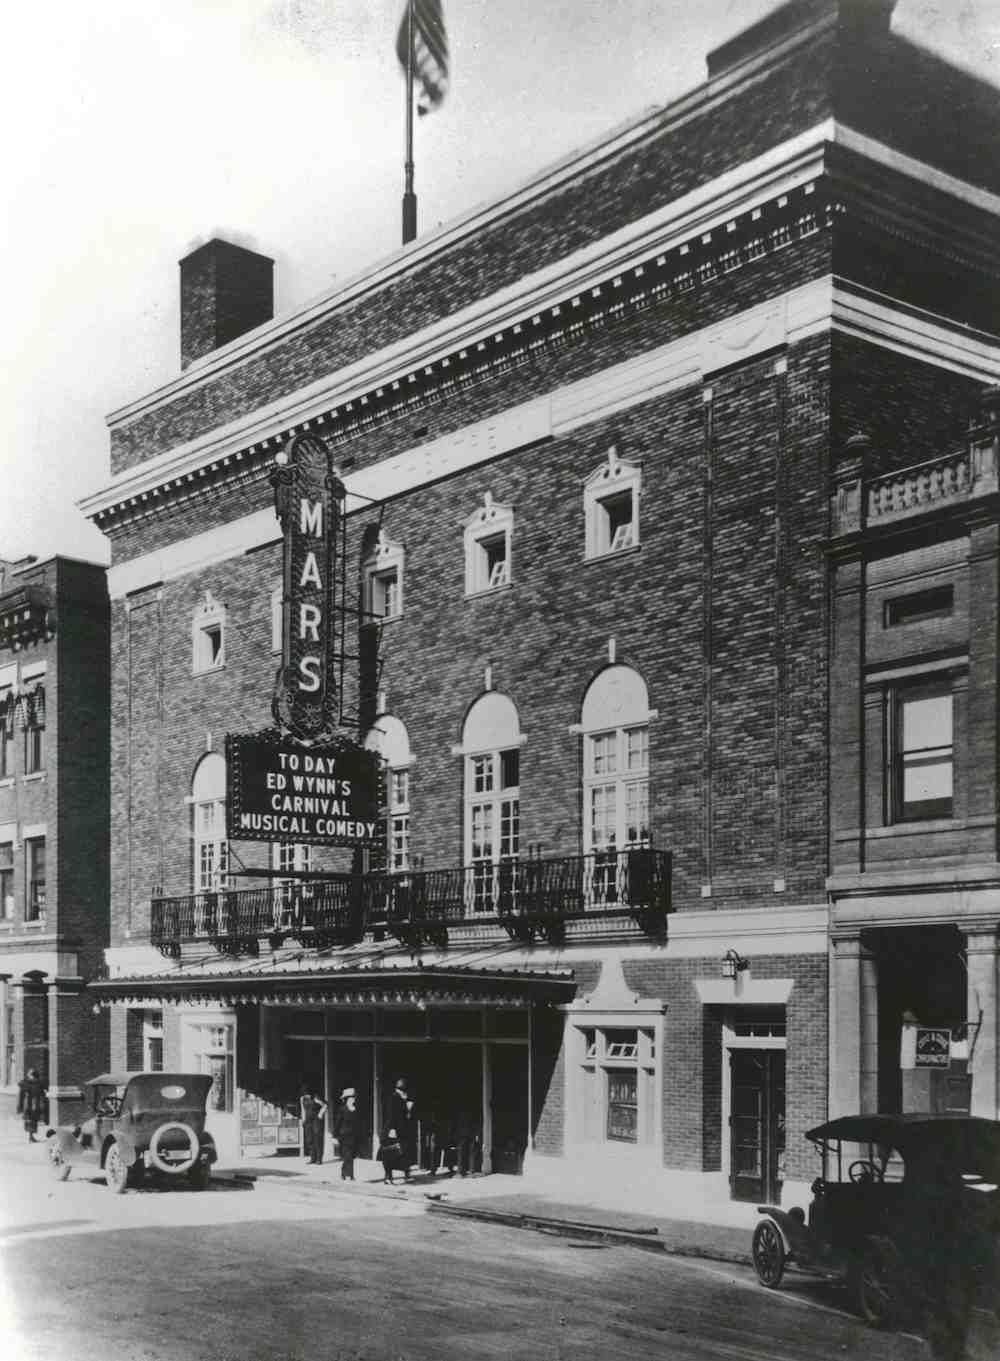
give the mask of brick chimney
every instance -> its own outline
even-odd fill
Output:
[[[707,58],[708,76],[710,80],[723,75],[805,29],[831,16],[835,16],[842,36],[851,40],[865,42],[887,34],[896,0],[788,0],[758,22],[710,52]]]
[[[180,294],[181,368],[185,368],[198,359],[273,318],[273,259],[215,237],[180,260]]]

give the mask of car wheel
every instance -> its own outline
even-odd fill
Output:
[[[200,1191],[204,1191],[208,1188],[210,1180],[210,1169],[208,1165],[203,1163],[199,1163],[187,1173],[188,1179],[193,1189]]]
[[[888,1239],[874,1238],[869,1240],[857,1272],[855,1286],[859,1311],[866,1322],[875,1327],[884,1328],[891,1326],[898,1319],[900,1308],[899,1290],[900,1278],[898,1252]]]
[[[779,1286],[783,1277],[787,1255],[781,1235],[773,1222],[765,1220],[758,1224],[754,1232],[752,1243],[752,1257],[757,1276],[761,1284],[772,1289]]]
[[[115,1194],[123,1194],[128,1186],[129,1178],[129,1169],[125,1162],[120,1149],[117,1143],[112,1143],[108,1149],[105,1160],[105,1170],[107,1186]]]
[[[53,1143],[49,1149],[49,1159],[50,1167],[57,1180],[64,1181],[69,1177],[71,1170],[71,1165],[65,1158],[59,1147]]]

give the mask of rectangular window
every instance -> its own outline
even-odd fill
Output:
[[[14,761],[13,748],[13,712],[11,706],[11,691],[9,687],[0,688],[0,779],[9,778],[14,774],[13,766]]]
[[[390,869],[395,872],[403,871],[409,868],[409,837],[410,819],[408,814],[392,816],[390,830],[391,839],[390,854]]]
[[[617,733],[612,733],[594,735],[590,740],[591,744],[591,774],[596,776],[614,773],[617,769]]]
[[[647,726],[625,730],[626,752],[626,770],[630,772],[648,769],[648,751],[649,731]]]
[[[953,586],[949,584],[909,594],[888,600],[885,606],[885,625],[891,627],[949,617],[953,612]]]
[[[391,775],[391,808],[400,809],[408,806],[409,801],[408,792],[408,784],[409,774],[408,770],[392,770]]]
[[[493,788],[493,755],[488,755],[471,757],[473,780],[473,792],[477,794],[491,792]]]
[[[633,515],[633,491],[629,489],[598,501],[599,514],[602,522],[599,532],[600,538],[605,546],[605,551],[614,552],[633,546],[634,540]]]
[[[908,820],[951,817],[953,812],[953,696],[949,686],[920,686],[896,691],[894,792],[897,820]]]
[[[24,768],[25,774],[33,774],[44,770],[44,726],[35,723],[26,727],[24,732],[25,750]]]
[[[0,920],[9,921],[13,920],[14,912],[14,848],[12,843],[0,843]]]
[[[371,613],[379,618],[396,618],[400,613],[400,598],[398,572],[394,566],[389,570],[373,573],[371,579]]]
[[[44,917],[46,898],[45,839],[41,837],[25,840],[26,874],[27,889],[25,907],[25,921],[38,921]]]

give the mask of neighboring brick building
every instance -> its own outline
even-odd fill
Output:
[[[84,981],[101,971],[108,939],[108,878],[109,620],[106,568],[57,556],[48,560],[0,561],[0,1062],[0,1103],[9,1114],[15,1109],[18,1079],[35,1066],[49,1086],[51,1119],[70,1119],[80,1109],[81,1085],[107,1062],[108,1017],[92,1013],[92,999],[83,996]]]
[[[266,259],[218,241],[181,263],[184,373],[111,417],[112,482],[85,506],[112,543],[112,976],[94,991],[113,1007],[112,1060],[165,1055],[215,1072],[215,1131],[233,1147],[261,1144],[260,1102],[287,1075],[358,1088],[374,1128],[397,1072],[414,1080],[426,1119],[477,1140],[486,1166],[516,1167],[523,1152],[668,1189],[672,1176],[702,1173],[706,1192],[760,1199],[814,1175],[801,1134],[836,1107],[869,1100],[840,1076],[867,1064],[874,1035],[857,1002],[865,922],[840,915],[846,805],[860,738],[859,662],[835,626],[844,564],[882,548],[832,514],[865,435],[873,450],[865,478],[949,455],[1000,369],[995,315],[998,94],[889,33],[891,2],[798,0],[710,55],[708,83],[501,201],[424,239],[292,316],[264,321]],[[349,642],[347,714],[388,765],[384,874],[332,852],[225,842],[223,734],[266,728],[281,638],[282,550],[269,479],[276,454],[304,431],[324,439],[345,483]],[[975,782],[983,883],[997,879],[992,765]],[[269,867],[329,877],[245,890],[233,871]],[[984,925],[982,986],[995,988],[997,911]],[[958,519],[995,520],[995,500],[979,495]],[[364,911],[349,924],[336,895],[350,885]],[[955,862],[920,839],[934,879]],[[983,734],[994,720],[995,692],[976,700]],[[242,266],[250,299],[232,299]]]

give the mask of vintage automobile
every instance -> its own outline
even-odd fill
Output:
[[[822,1156],[822,1173],[813,1183],[808,1218],[802,1208],[757,1207],[761,1216],[752,1239],[752,1257],[759,1281],[770,1289],[780,1285],[787,1265],[846,1281],[861,1315],[872,1325],[886,1327],[913,1321],[949,1295],[978,1292],[994,1306],[1000,1227],[1000,1123],[968,1116],[919,1114],[844,1116],[810,1130],[806,1136]],[[960,1286],[955,1286],[955,1271],[962,1273]]]
[[[204,1129],[206,1098],[213,1079],[203,1074],[150,1072],[104,1073],[85,1084],[92,1094],[92,1115],[81,1125],[60,1127],[49,1137],[49,1161],[58,1180],[65,1180],[74,1166],[103,1169],[109,1189],[120,1195],[129,1186],[138,1186],[146,1175],[185,1180],[199,1190],[208,1186],[211,1166],[217,1157],[214,1140]]]

